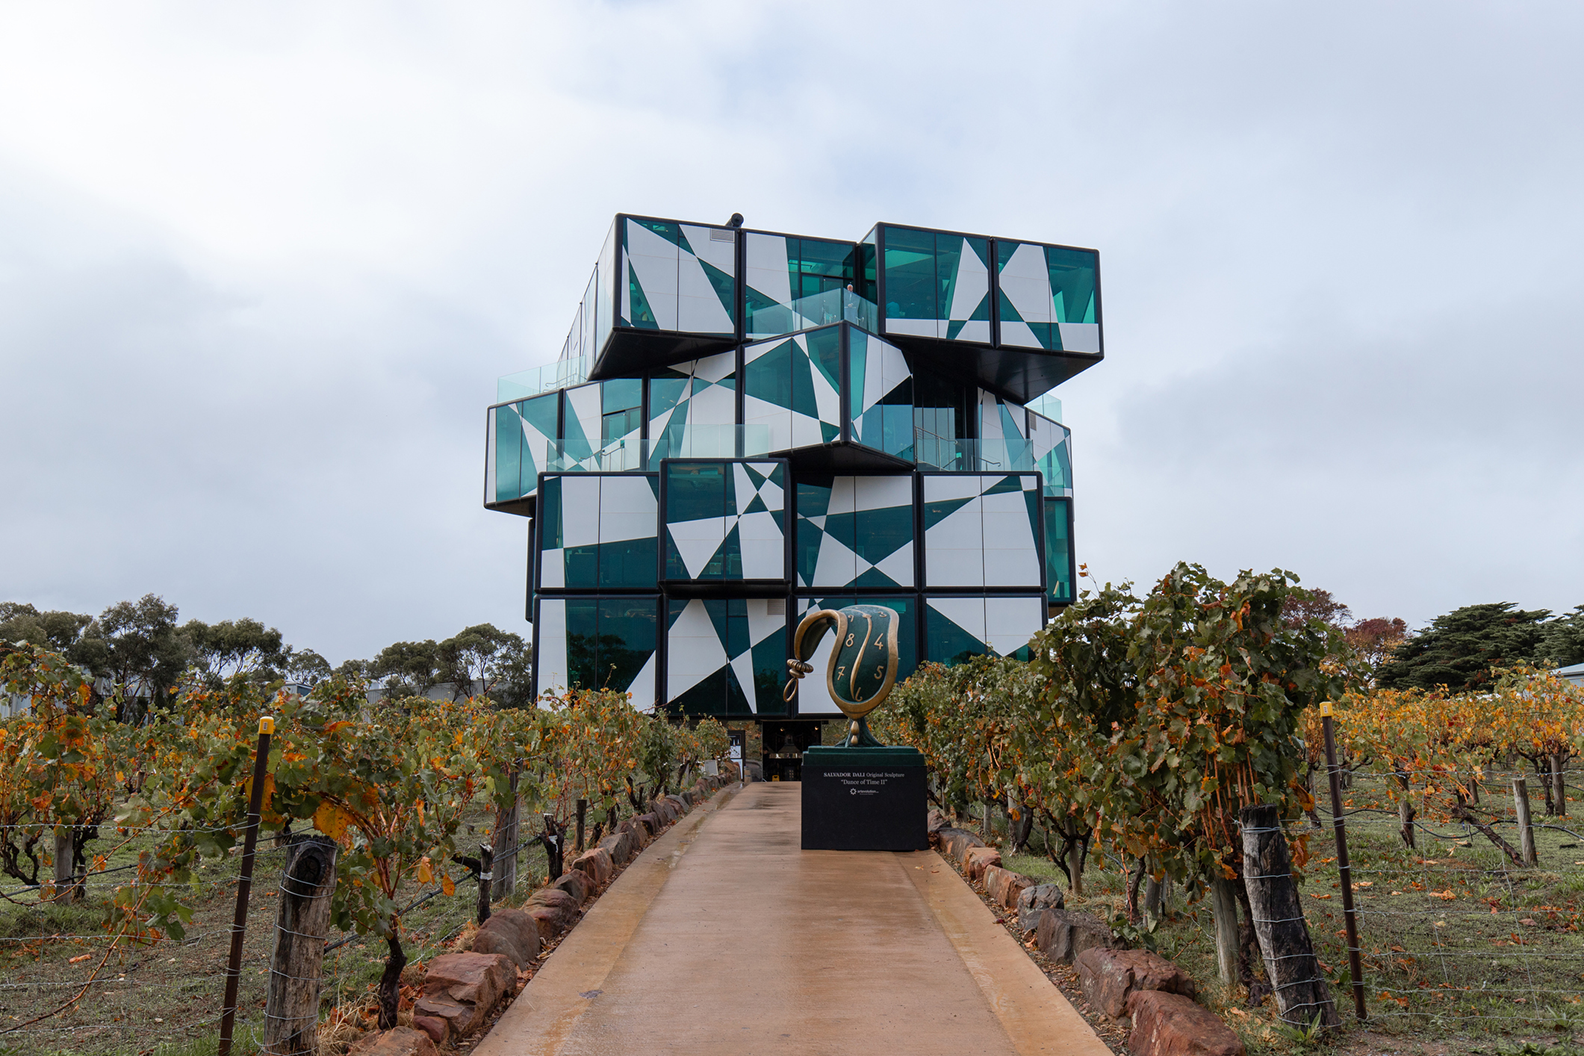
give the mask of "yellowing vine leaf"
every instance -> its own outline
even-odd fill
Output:
[[[322,801],[314,814],[314,828],[339,842],[352,819],[344,809],[328,801]]]

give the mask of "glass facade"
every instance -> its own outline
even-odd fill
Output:
[[[785,598],[671,598],[667,603],[667,693],[674,712],[692,716],[782,716],[788,711],[782,693],[788,647]]]
[[[608,688],[631,693],[634,705],[645,709],[654,705],[658,620],[657,597],[607,597],[569,596],[540,598],[535,634],[537,685],[541,693],[569,687]]]
[[[990,342],[989,261],[989,239],[934,231],[881,225],[883,310],[885,333],[957,341]]]
[[[1072,552],[1071,511],[1070,499],[1045,497],[1044,502],[1045,553],[1048,602],[1052,605],[1070,604],[1075,598],[1074,568]]]
[[[558,362],[501,379],[487,422],[485,505],[529,517],[537,684],[543,689],[571,684],[623,688],[639,706],[727,718],[834,716],[820,678],[805,680],[791,709],[782,700],[791,628],[810,607],[875,602],[898,610],[903,678],[923,656],[949,663],[980,654],[1021,655],[1049,609],[1074,599],[1071,439],[1049,388],[1099,357],[1099,258],[1090,250],[880,224],[858,243],[621,215],[610,228]]]

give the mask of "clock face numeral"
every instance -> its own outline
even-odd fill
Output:
[[[881,635],[877,636],[872,645],[877,649],[884,648],[885,642],[885,635],[882,633]]]
[[[846,668],[846,665],[841,665],[843,666],[838,667],[837,675],[838,679],[844,677]]]
[[[845,641],[845,646],[851,648],[855,643],[855,639],[853,634],[849,634]]]
[[[875,677],[883,682],[886,674],[886,664],[883,663],[878,665],[875,670]]]

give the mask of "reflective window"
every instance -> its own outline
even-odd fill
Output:
[[[935,232],[886,227],[884,251],[886,319],[909,319],[934,320],[940,317],[935,282]]]
[[[1096,282],[1099,255],[1092,251],[1046,246],[1045,253],[1054,305],[1055,321],[1059,323],[1097,323]]]
[[[1053,603],[1064,604],[1073,602],[1075,593],[1069,499],[1044,498],[1046,568],[1047,574],[1047,599]]]
[[[634,682],[653,656],[657,643],[657,604],[654,598],[572,598],[565,599],[567,684],[591,688],[607,688],[634,693],[635,703],[653,700],[653,686],[635,687]]]

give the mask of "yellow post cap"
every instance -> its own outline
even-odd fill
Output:
[[[272,716],[261,716],[259,723],[259,733],[262,735],[273,734],[274,730],[274,720]]]
[[[1331,717],[1333,713],[1332,708],[1332,703],[1328,700],[1326,701],[1322,701],[1320,705],[1320,713],[1322,717]]]

